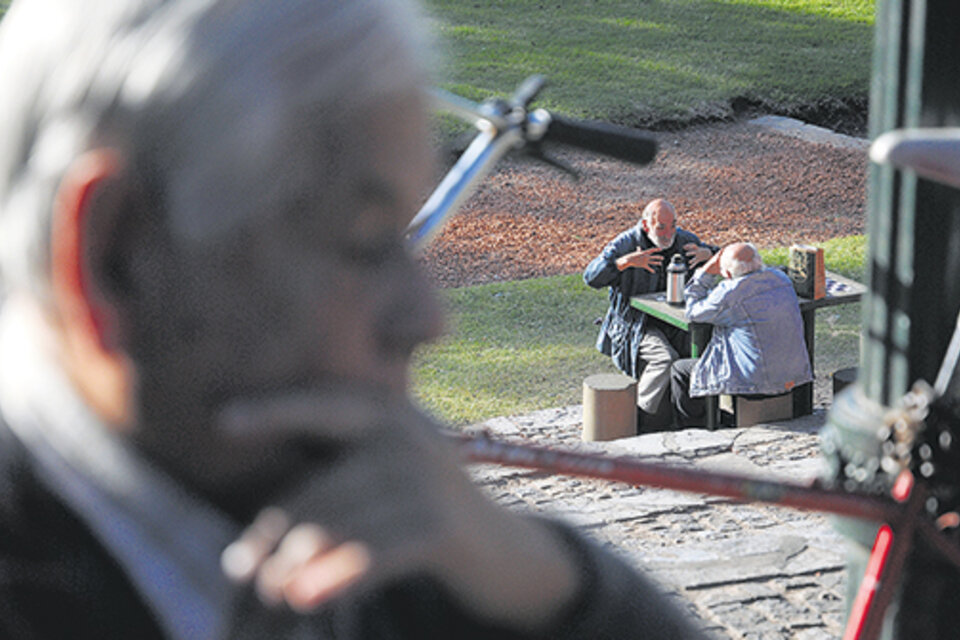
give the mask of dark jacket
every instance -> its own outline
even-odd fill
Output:
[[[165,637],[147,604],[98,540],[45,486],[33,471],[30,454],[0,421],[0,638],[39,640],[130,640],[151,640]],[[311,617],[266,609],[249,590],[239,596],[227,637],[233,640],[248,638],[360,639],[397,640],[420,638],[509,639],[528,638],[490,625],[467,614],[436,580],[411,576],[371,592],[341,600]],[[551,523],[579,562],[583,582],[578,597],[542,638],[578,640],[586,638],[645,638],[653,640],[697,638],[702,637],[664,596],[623,562],[559,524]]]
[[[629,268],[620,272],[616,266],[616,259],[638,249],[644,250],[656,247],[638,225],[616,236],[586,268],[583,276],[585,283],[594,288],[609,287],[609,308],[602,322],[596,344],[598,351],[611,357],[616,367],[628,376],[638,378],[645,364],[638,357],[638,347],[648,320],[646,314],[630,306],[630,297],[637,295],[665,290],[665,270],[674,254],[679,253],[684,256],[689,272],[692,267],[681,249],[685,244],[692,243],[717,251],[718,247],[701,242],[696,235],[678,227],[673,244],[661,252],[665,259],[653,273],[641,268]]]
[[[42,485],[34,473],[25,449],[4,425],[0,422],[0,637],[15,639],[109,639],[116,638],[159,639],[163,637],[158,624],[123,572],[80,521]]]

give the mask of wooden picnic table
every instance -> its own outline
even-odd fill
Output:
[[[815,326],[816,310],[820,308],[857,302],[866,291],[865,285],[840,275],[827,271],[826,276],[826,295],[819,299],[798,298],[804,329],[804,333],[812,370],[814,370],[815,338]],[[685,316],[685,306],[667,304],[664,291],[631,297],[631,306],[640,310],[660,320],[690,333],[691,343],[691,357],[698,357],[706,346],[710,338],[712,326],[704,323],[690,323]],[[808,415],[813,411],[813,383],[797,386],[793,391],[794,417]],[[716,428],[718,423],[717,396],[709,396],[707,400],[707,428]]]

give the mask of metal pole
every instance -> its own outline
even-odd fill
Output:
[[[893,522],[900,520],[902,509],[894,502],[884,498],[821,488],[816,486],[763,480],[745,475],[706,471],[628,458],[616,458],[572,452],[530,445],[519,445],[485,438],[449,434],[457,442],[459,454],[467,461],[491,463],[538,470],[554,474],[582,476],[682,491],[710,494],[748,502],[763,502],[796,509],[832,513],[879,522]]]
[[[823,434],[826,455],[840,481],[856,484],[858,478],[844,479],[843,471],[850,463],[859,470],[871,468],[870,461],[879,458],[883,439],[876,436],[883,416],[917,380],[934,381],[951,339],[960,302],[960,191],[889,166],[871,165],[868,186],[868,226],[869,234],[868,293],[864,300],[862,353],[858,384],[835,400]],[[877,0],[876,35],[870,105],[870,138],[888,131],[907,128],[959,126],[960,115],[960,3],[930,0]],[[925,544],[918,545],[906,561],[904,582],[892,601],[881,631],[881,638],[954,638],[960,621],[960,607],[955,606],[960,588],[959,573]],[[848,563],[849,602],[863,574],[876,531],[875,524],[843,519],[836,526],[849,538],[851,547]]]

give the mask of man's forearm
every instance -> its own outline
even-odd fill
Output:
[[[686,307],[685,316],[689,321],[700,322],[708,322],[709,320],[702,317],[705,311],[712,312],[712,310],[708,310],[702,309],[704,300],[709,296],[710,292],[720,279],[720,276],[708,273],[701,268],[695,272],[694,276],[688,283],[684,291],[684,298]]]

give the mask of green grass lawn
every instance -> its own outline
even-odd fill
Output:
[[[550,84],[536,104],[570,115],[638,125],[661,121],[728,116],[736,99],[784,109],[825,100],[865,99],[869,86],[874,8],[870,0],[605,0],[504,0],[498,1],[426,0],[425,4],[441,46],[440,86],[468,98],[480,101],[492,95],[507,96],[528,74],[543,73]]]
[[[579,274],[568,275],[444,290],[441,294],[450,314],[451,328],[445,340],[420,348],[414,358],[414,394],[421,404],[442,419],[455,425],[471,424],[491,417],[523,413],[538,409],[581,403],[583,377],[592,373],[614,370],[609,360],[594,349],[597,328],[593,321],[607,310],[607,292],[586,287]],[[859,363],[860,304],[825,309],[818,312],[816,331],[816,360],[818,372],[829,372]],[[823,243],[827,268],[862,282],[866,240],[862,235]],[[767,264],[786,264],[787,248],[762,252]]]

